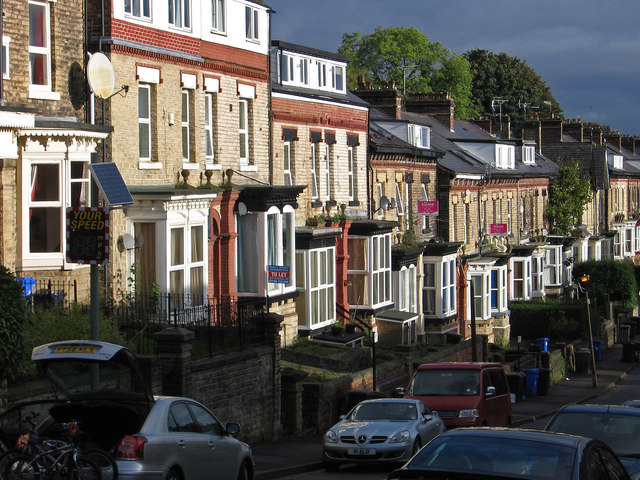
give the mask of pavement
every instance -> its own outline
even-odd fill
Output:
[[[593,376],[590,368],[588,373],[572,373],[566,378],[549,386],[547,394],[527,397],[518,402],[512,404],[513,425],[518,426],[548,417],[564,405],[574,403],[587,403],[612,388],[628,375],[639,363],[622,362],[622,344],[615,344],[611,347],[602,349],[601,359],[596,362],[597,381],[598,387],[594,388]],[[267,480],[322,468],[321,459],[321,450],[322,436],[315,438],[297,438],[252,445],[256,470],[254,480]]]

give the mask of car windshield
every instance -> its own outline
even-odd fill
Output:
[[[417,454],[407,466],[411,469],[485,473],[516,477],[548,479],[562,479],[571,478],[576,451],[571,447],[549,443],[514,438],[478,437],[454,436],[456,437],[437,437]]]
[[[373,402],[369,403],[362,403],[355,408],[349,417],[349,420],[358,421],[383,420],[395,420],[400,421],[415,420],[418,416],[416,405],[412,403],[404,402]]]
[[[476,370],[454,369],[434,369],[432,370],[419,370],[413,380],[408,390],[408,395],[413,396],[474,396],[478,395],[479,389],[478,381],[480,373]]]
[[[560,412],[546,429],[553,431],[584,436],[600,440],[609,445],[618,456],[640,456],[640,416],[611,413],[597,413],[590,411],[583,412]]]

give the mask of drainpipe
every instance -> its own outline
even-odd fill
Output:
[[[268,84],[267,82],[268,91],[267,95],[268,101],[268,110],[269,124],[268,133],[269,137],[268,142],[269,170],[268,184],[273,185],[273,171],[274,167],[273,154],[273,114],[272,99],[271,54],[272,29],[271,27],[272,23],[271,18],[272,14],[276,13],[275,10],[269,8],[267,12],[269,20],[267,54]]]
[[[3,83],[3,72],[1,71],[4,64],[4,51],[1,47],[0,50],[0,106],[4,106],[5,104],[4,96],[3,91],[4,84]],[[3,8],[3,0],[0,0],[0,42],[3,38],[3,19],[4,15]]]

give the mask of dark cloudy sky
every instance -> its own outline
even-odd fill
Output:
[[[498,53],[503,52],[527,62],[550,88],[552,93],[563,109],[566,118],[579,118],[609,126],[625,135],[640,136],[640,3],[634,0],[382,0],[265,0],[277,12],[272,16],[273,38],[333,52],[337,51],[345,32],[372,33],[377,26],[416,27],[430,39],[457,53],[479,48]]]

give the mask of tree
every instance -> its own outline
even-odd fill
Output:
[[[550,116],[551,113],[560,114],[562,109],[551,93],[549,88],[539,75],[523,61],[516,57],[512,57],[504,53],[495,53],[480,49],[466,51],[463,56],[469,62],[473,75],[472,99],[474,108],[482,112],[492,112],[492,101],[497,98],[507,101],[501,105],[501,113],[510,117],[513,131],[520,133],[524,119],[534,112],[538,112],[540,116]],[[496,109],[495,114],[500,113]]]
[[[572,230],[576,222],[580,219],[585,207],[591,200],[592,196],[590,183],[588,179],[581,179],[578,161],[571,161],[564,164],[559,157],[560,166],[556,176],[549,185],[549,200],[546,211],[551,233],[562,235],[568,235]]]
[[[424,93],[444,91],[451,93],[456,106],[456,117],[463,118],[478,115],[472,108],[471,98],[472,76],[468,61],[458,54],[454,54],[437,42],[431,42],[426,35],[415,28],[397,27],[377,27],[373,34],[345,33],[338,52],[346,56],[348,61],[347,82],[349,90],[357,89],[357,76],[362,75],[376,87],[386,86],[394,82],[403,93]]]
[[[25,336],[24,332],[28,319],[29,309],[24,294],[24,289],[13,274],[4,266],[0,264],[0,381],[10,379],[18,372],[20,363],[24,361],[22,354]]]

